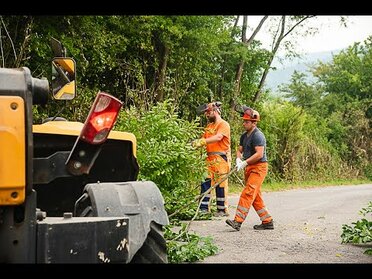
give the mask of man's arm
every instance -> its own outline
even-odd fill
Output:
[[[249,165],[253,164],[257,162],[262,158],[263,158],[264,154],[264,146],[255,146],[255,150],[256,152],[250,157],[246,160],[247,164]]]
[[[243,155],[243,146],[239,145],[236,155],[237,158],[242,159]]]
[[[192,146],[195,148],[201,147],[206,145],[207,144],[217,142],[221,140],[222,140],[223,136],[222,134],[217,134],[208,138],[203,137],[199,139],[197,139],[192,142]]]
[[[210,137],[206,138],[206,142],[207,144],[217,142],[222,140],[223,138],[223,134],[219,133]]]

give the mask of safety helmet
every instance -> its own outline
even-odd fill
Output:
[[[245,120],[255,121],[256,122],[260,121],[260,116],[258,112],[259,111],[254,110],[250,108],[246,109],[248,110],[245,110],[242,118]]]
[[[244,120],[257,121],[257,122],[260,121],[260,116],[258,112],[259,111],[254,110],[251,108],[247,106],[243,105],[237,105],[236,104],[235,109],[240,115]]]
[[[214,110],[221,114],[221,107],[222,103],[218,101],[214,102],[213,102],[205,104],[200,105],[197,109],[197,112],[199,115],[209,111]]]

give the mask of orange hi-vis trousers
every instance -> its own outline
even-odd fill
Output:
[[[222,211],[226,213],[228,212],[228,202],[227,198],[228,194],[228,178],[225,177],[229,172],[230,167],[228,162],[222,157],[218,155],[209,155],[207,158],[208,173],[208,177],[205,182],[201,184],[201,194],[209,190],[210,187],[216,185],[214,184],[221,183],[215,188],[216,194],[217,211]],[[200,209],[210,211],[209,205],[211,197],[211,193],[208,193],[203,199],[200,206]],[[224,181],[220,183],[222,179],[226,179]]]
[[[239,201],[235,217],[236,222],[243,223],[248,214],[249,210],[252,204],[262,223],[267,223],[273,220],[265,206],[264,202],[262,198],[261,187],[264,180],[267,174],[268,170],[268,162],[263,162],[252,165],[248,165],[245,170],[245,187],[242,192]]]

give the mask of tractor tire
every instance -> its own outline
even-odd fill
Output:
[[[131,263],[168,263],[167,256],[166,242],[163,236],[162,226],[157,224],[153,222],[150,226],[151,228],[143,245],[137,252],[132,259]]]

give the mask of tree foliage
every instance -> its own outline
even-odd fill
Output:
[[[333,60],[329,63],[320,63],[314,67],[312,71],[317,80],[311,84],[307,83],[303,75],[295,73],[292,77],[292,83],[282,88],[288,93],[287,97],[295,104],[299,106],[325,128],[324,132],[327,139],[338,156],[344,163],[339,166],[346,172],[351,171],[354,176],[365,175],[370,177],[371,162],[372,156],[372,144],[370,140],[372,133],[371,106],[372,102],[371,93],[371,82],[369,77],[371,73],[372,63],[372,46],[370,37],[363,44],[356,43],[333,57]]]
[[[238,118],[231,112],[231,105],[237,103],[252,105],[260,90],[263,73],[270,69],[271,62],[280,47],[285,47],[290,55],[294,55],[293,48],[296,36],[312,34],[316,31],[309,23],[311,16],[270,16],[273,39],[272,51],[261,48],[261,43],[252,36],[247,40],[246,34],[247,26],[239,27],[236,17],[228,16],[101,16],[1,16],[1,37],[2,47],[1,62],[4,67],[28,66],[35,77],[50,76],[50,61],[52,54],[49,45],[50,38],[54,37],[62,42],[77,63],[78,97],[71,102],[53,102],[43,107],[34,107],[35,122],[40,122],[45,117],[59,115],[71,120],[83,121],[97,92],[105,91],[119,98],[127,109],[132,107],[144,112],[151,112],[153,106],[169,99],[177,110],[177,117],[192,122],[196,117],[196,108],[199,104],[215,100],[223,101],[223,117],[230,122],[235,131],[239,127],[232,140],[235,145],[241,129]],[[283,178],[295,179],[296,174],[289,175],[288,168],[291,164],[298,164],[297,159],[300,149],[307,155],[310,146],[316,147],[320,143],[312,141],[310,129],[316,130],[323,143],[321,149],[341,165],[346,164],[351,173],[354,169],[358,176],[363,168],[369,174],[371,157],[371,99],[371,38],[363,43],[355,44],[335,57],[331,63],[318,65],[312,70],[317,82],[308,83],[302,74],[296,73],[292,78],[292,83],[285,89],[294,107],[287,104],[277,104],[272,111],[266,111],[265,105],[270,107],[267,92],[260,92],[260,101],[254,104],[255,108],[268,117],[276,129],[282,129],[282,134],[273,132],[270,152],[274,173]],[[239,95],[235,93],[237,66],[242,64]],[[269,128],[263,120],[261,125],[264,129]],[[159,173],[153,172],[150,179],[155,178]],[[148,148],[155,144],[149,139]],[[302,143],[308,142],[308,147],[303,147]],[[268,138],[272,131],[267,129]],[[290,121],[286,116],[295,117]],[[166,175],[163,179],[171,179]],[[277,118],[272,120],[274,114]]]

